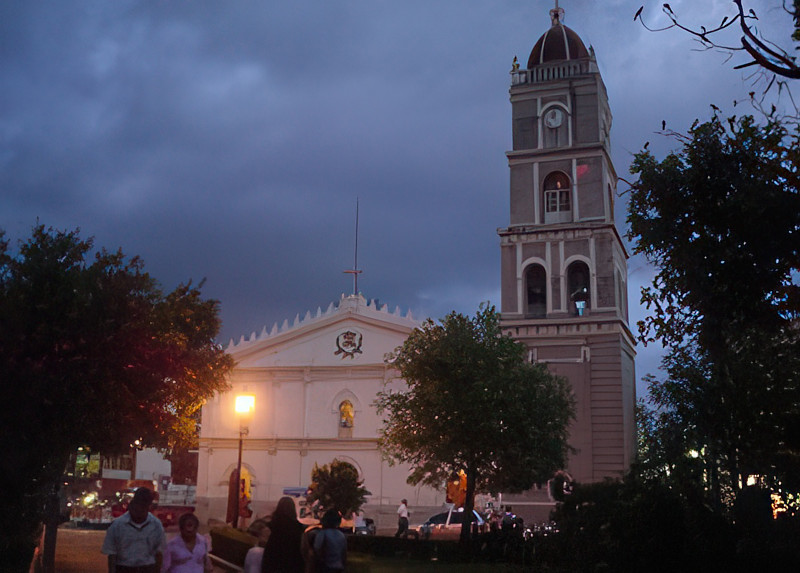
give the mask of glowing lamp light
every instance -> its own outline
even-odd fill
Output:
[[[245,415],[249,414],[254,410],[255,396],[250,394],[244,394],[240,395],[237,395],[235,399],[235,412],[240,415]]]
[[[233,497],[236,501],[233,504],[233,514],[231,522],[234,528],[239,528],[240,484],[245,481],[241,479],[242,471],[243,439],[249,434],[248,425],[255,406],[255,396],[252,394],[240,394],[235,396],[235,401],[234,408],[239,420],[238,459],[235,474],[231,473],[231,480],[228,487],[233,491]]]

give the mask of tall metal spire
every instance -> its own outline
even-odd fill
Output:
[[[353,269],[343,271],[344,273],[353,275],[353,296],[358,295],[358,288],[357,284],[358,280],[358,275],[362,273],[362,271],[358,269],[358,241],[359,219],[359,201],[357,196],[356,209],[355,232],[355,241],[354,262]]]

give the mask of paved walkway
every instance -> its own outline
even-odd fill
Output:
[[[59,528],[56,538],[56,561],[55,568],[58,573],[87,573],[107,571],[107,558],[100,553],[105,531],[99,531],[75,529]]]
[[[55,569],[57,573],[103,573],[107,571],[107,557],[100,552],[106,531],[97,531],[63,527],[58,530],[57,536]],[[177,534],[177,530],[171,527],[167,532],[168,539]],[[215,573],[223,570],[215,568]]]

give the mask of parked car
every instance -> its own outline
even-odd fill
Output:
[[[347,532],[351,532],[357,535],[376,535],[376,526],[373,519],[361,516],[353,520],[353,527]]]
[[[454,508],[432,516],[421,525],[417,527],[417,532],[422,539],[427,539],[432,536],[439,537],[459,537],[465,514],[462,508]],[[472,529],[484,530],[486,525],[485,518],[478,512],[473,510],[471,519]]]

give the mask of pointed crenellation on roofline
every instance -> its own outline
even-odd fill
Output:
[[[410,309],[403,315],[401,308],[397,305],[394,311],[390,313],[387,304],[380,304],[377,299],[366,300],[362,295],[348,295],[342,294],[338,303],[331,302],[324,312],[321,307],[317,307],[316,312],[307,311],[301,320],[299,312],[295,317],[291,325],[288,319],[284,320],[279,328],[276,321],[268,332],[266,324],[258,335],[253,331],[248,339],[243,334],[237,343],[232,337],[225,349],[229,350],[260,341],[302,327],[339,312],[346,312],[361,306],[366,308],[373,312],[377,312],[416,323],[417,322]]]

